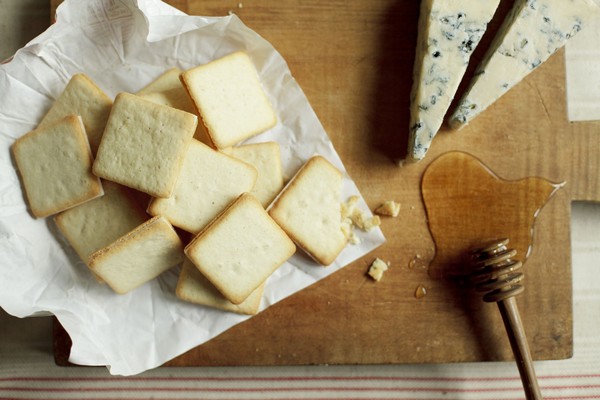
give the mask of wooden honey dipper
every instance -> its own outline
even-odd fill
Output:
[[[501,239],[489,243],[482,247],[471,250],[471,271],[469,275],[469,281],[478,292],[486,292],[482,299],[487,302],[496,302],[501,314],[518,368],[524,388],[526,399],[542,399],[525,333],[516,302],[515,296],[524,291],[524,287],[520,284],[523,278],[523,273],[518,270],[522,267],[522,261],[512,260],[518,251],[507,248],[508,239]]]

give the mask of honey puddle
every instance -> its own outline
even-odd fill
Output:
[[[436,246],[436,254],[428,270],[430,277],[438,279],[463,273],[469,250],[487,241],[505,237],[510,238],[510,247],[516,249],[520,260],[525,261],[531,250],[534,222],[541,209],[563,184],[555,184],[538,177],[529,177],[514,181],[508,181],[500,178],[475,157],[463,152],[449,152],[434,160],[427,168],[423,176],[421,188],[428,218],[429,228]]]

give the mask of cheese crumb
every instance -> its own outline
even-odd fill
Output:
[[[382,277],[384,272],[387,271],[390,264],[385,262],[379,258],[376,258],[371,265],[368,272],[368,275],[376,281],[378,282],[380,281]]]
[[[377,214],[382,215],[394,217],[398,217],[400,210],[400,204],[392,200],[387,200],[389,201],[386,201],[373,211]]]

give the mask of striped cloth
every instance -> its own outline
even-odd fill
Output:
[[[524,399],[523,390],[515,364],[511,362],[427,365],[263,367],[213,368],[160,368],[132,377],[114,377],[104,367],[58,367],[54,365],[50,332],[50,318],[31,318],[20,320],[1,314],[0,319],[0,399],[247,399],[471,399],[475,400],[496,399]],[[574,357],[569,360],[535,362],[536,372],[545,399],[600,399],[600,286],[597,271],[600,254],[600,204],[581,204],[574,205],[573,218],[574,330]]]

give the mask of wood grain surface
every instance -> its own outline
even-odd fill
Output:
[[[600,201],[600,123],[569,123],[566,118],[564,52],[560,51],[459,133],[442,129],[424,161],[399,167],[395,162],[403,156],[407,142],[409,118],[409,93],[411,88],[419,2],[414,0],[272,1],[184,0],[172,2],[185,12],[197,15],[223,16],[233,11],[251,28],[271,42],[284,57],[331,138],[351,177],[355,180],[372,209],[385,200],[394,199],[403,205],[398,218],[383,220],[382,229],[388,240],[382,247],[331,276],[265,310],[257,316],[167,363],[172,366],[419,363],[505,360],[513,358],[496,304],[487,304],[447,281],[431,279],[427,267],[437,251],[429,228],[419,186],[424,171],[433,160],[448,151],[459,150],[477,157],[500,177],[511,180],[533,176],[566,183],[543,209],[535,223],[533,249],[524,267],[526,291],[517,299],[534,359],[563,359],[572,356],[572,314],[570,208],[572,200]],[[392,263],[381,282],[376,283],[364,275],[375,256]],[[504,0],[489,29],[494,32],[513,1]],[[489,31],[473,57],[467,78],[492,37]],[[427,295],[419,299],[413,295],[418,284],[427,288]],[[58,345],[57,356],[64,358],[68,346]]]

